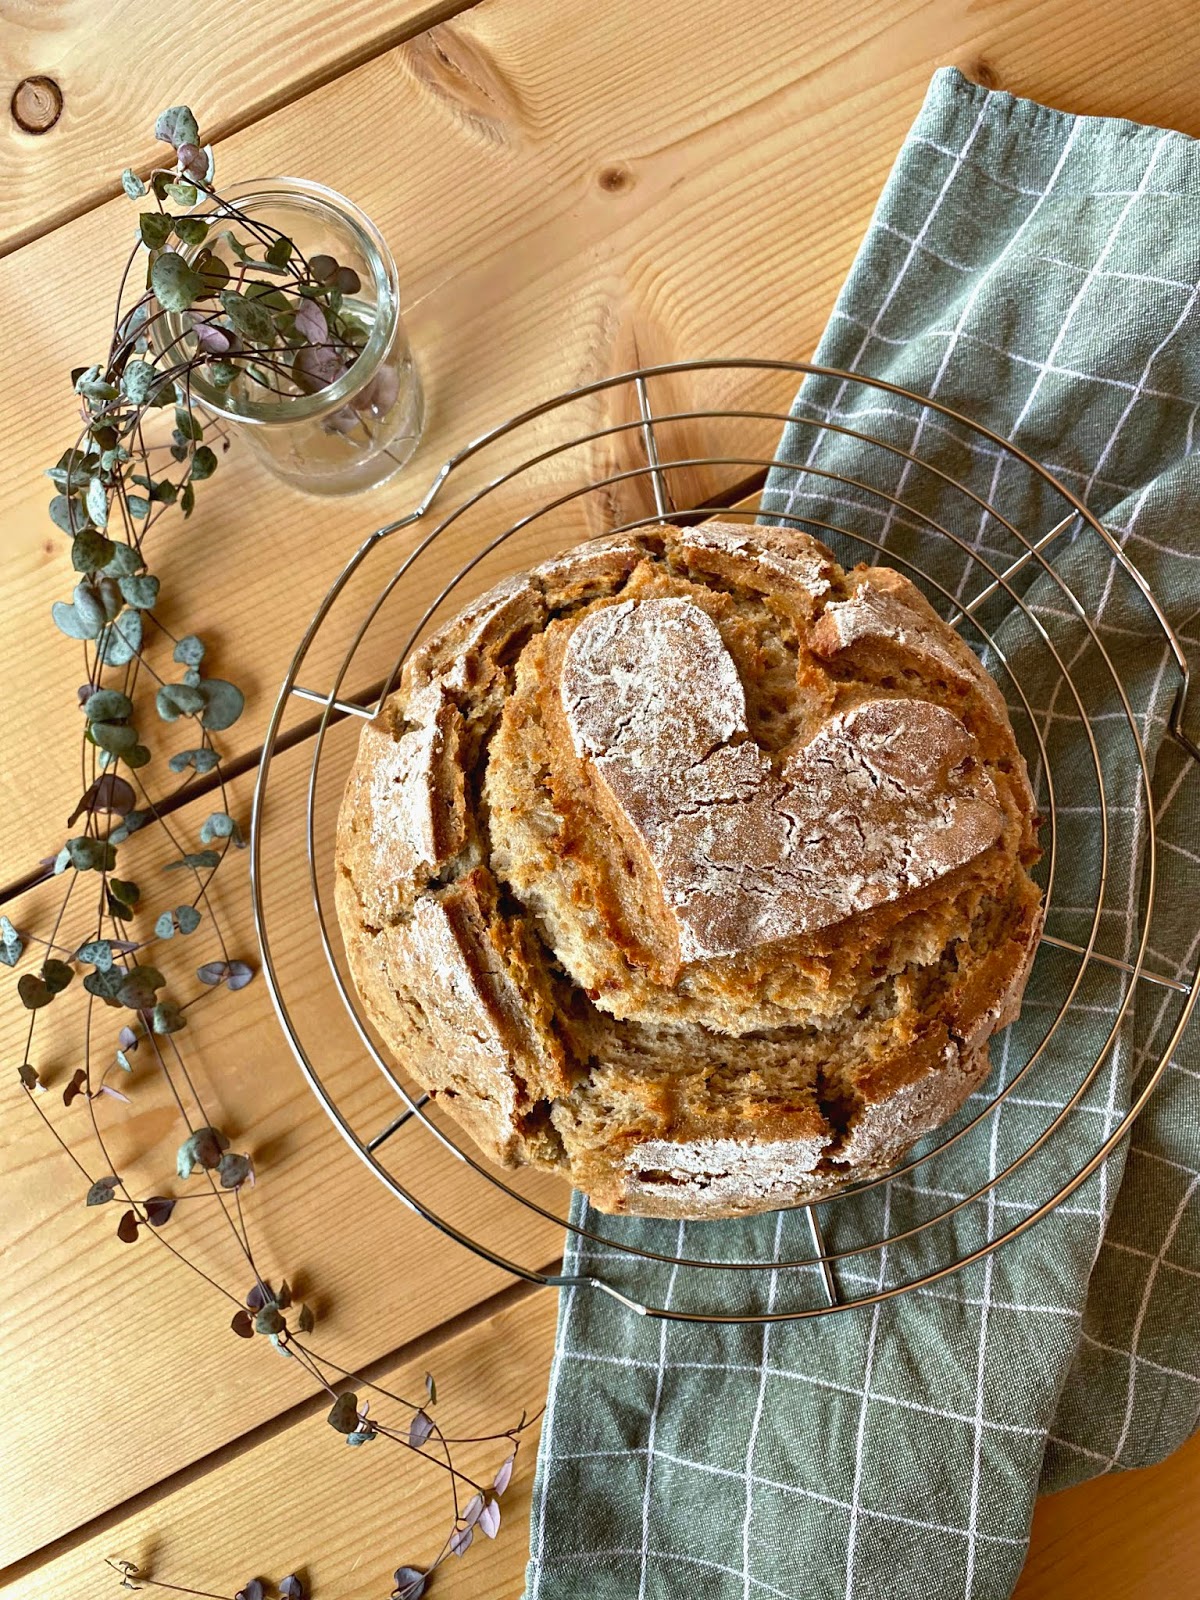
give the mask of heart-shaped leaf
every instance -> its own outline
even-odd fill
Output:
[[[174,231],[182,243],[189,248],[193,248],[203,243],[208,233],[210,224],[200,217],[177,217],[174,221]]]
[[[0,915],[0,964],[12,967],[16,965],[24,951],[24,941],[13,924],[7,916]]]
[[[190,869],[196,871],[214,868],[219,865],[220,857],[217,852],[210,850],[189,853],[178,860],[164,864],[163,870],[177,870]]]
[[[205,646],[198,636],[191,634],[178,639],[173,650],[173,661],[189,667],[198,667],[205,654]]]
[[[256,301],[235,290],[222,290],[219,296],[221,304],[235,330],[254,346],[261,347],[271,344],[274,334],[274,327],[268,310]]]
[[[100,689],[90,695],[84,705],[84,715],[90,722],[119,720],[130,717],[133,711],[132,701],[125,694],[109,689]]]
[[[240,690],[225,680],[212,678],[200,680],[198,687],[205,699],[205,710],[201,720],[203,726],[212,731],[222,731],[232,725],[240,716],[244,707],[244,698]]]
[[[117,996],[123,986],[125,974],[123,969],[110,966],[110,969],[97,969],[83,977],[83,986],[86,991],[109,1003],[118,1004]]]
[[[114,754],[123,756],[134,748],[138,743],[137,729],[125,723],[96,722],[90,725],[88,735],[91,741],[99,747]]]
[[[238,961],[208,963],[197,969],[197,976],[200,981],[211,986],[224,982],[230,990],[237,990],[245,987],[253,978],[254,972],[246,963]]]
[[[161,1196],[151,1196],[142,1204],[148,1221],[154,1228],[161,1228],[169,1219],[177,1203],[174,1198]]]
[[[143,632],[141,612],[135,609],[123,611],[106,629],[97,651],[97,660],[101,666],[121,666],[130,661],[141,649]]]
[[[205,697],[198,689],[185,684],[168,683],[161,685],[156,694],[156,708],[160,718],[166,721],[174,721],[184,715],[192,715],[202,712],[206,705]]]
[[[216,471],[218,464],[218,458],[212,449],[206,445],[201,445],[195,451],[192,458],[190,473],[192,481],[201,481],[207,479]]]
[[[93,523],[99,528],[106,528],[108,520],[108,492],[102,480],[98,477],[93,477],[88,484],[86,502],[88,513]]]
[[[219,1130],[212,1127],[204,1127],[193,1132],[177,1151],[177,1173],[182,1178],[188,1178],[197,1167],[209,1170],[218,1168],[223,1152],[228,1149],[229,1141]]]
[[[115,1176],[107,1176],[94,1181],[87,1192],[86,1201],[87,1206],[94,1206],[107,1203],[113,1200],[120,1180]]]
[[[49,504],[49,513],[52,521],[64,532],[74,536],[86,530],[89,525],[89,517],[83,504],[76,496],[85,490],[85,479],[80,475],[73,478],[74,492],[69,498],[62,494],[54,496]]]
[[[111,771],[100,775],[87,789],[67,821],[69,826],[73,826],[83,812],[118,814],[126,819],[132,813],[135,802],[135,792],[126,779]]]
[[[121,594],[129,606],[142,610],[152,609],[157,600],[160,585],[158,578],[148,574],[122,577],[118,581]]]
[[[175,427],[182,440],[191,441],[199,441],[203,436],[203,427],[199,420],[193,412],[178,405],[175,409]]]
[[[214,769],[220,761],[216,751],[209,748],[183,750],[170,757],[168,764],[172,771],[178,773],[190,766],[198,773],[202,775]]]
[[[179,254],[171,251],[164,251],[154,259],[151,271],[151,286],[159,303],[165,310],[179,312],[187,310],[204,292],[204,286],[200,277]]]
[[[107,569],[118,547],[109,539],[94,529],[86,529],[73,539],[71,553],[72,567],[78,573],[93,573],[102,569]]]
[[[99,870],[108,870],[115,864],[116,852],[112,845],[107,842],[91,836],[78,836],[69,839],[64,847],[72,864],[78,871]]]
[[[171,145],[177,149],[182,145],[199,145],[199,128],[195,117],[190,108],[184,105],[169,107],[156,118],[154,133],[157,140]]]
[[[253,1170],[250,1158],[243,1154],[227,1152],[219,1162],[218,1173],[221,1186],[227,1189],[237,1188],[252,1176]],[[278,1331],[276,1328],[267,1331]]]
[[[197,348],[207,354],[219,356],[227,354],[234,346],[234,337],[229,331],[210,321],[203,320],[194,322],[193,333]],[[196,267],[209,293],[220,284],[214,280],[214,258],[206,256],[202,263],[198,257]],[[220,282],[228,281],[227,273]]]
[[[68,987],[74,978],[74,971],[70,964],[55,958],[45,960],[42,969],[42,978],[53,994],[60,993]]]
[[[164,1035],[179,1031],[187,1026],[187,1019],[178,1005],[171,1002],[159,1002],[154,1005],[152,1016],[152,1029],[155,1034]]]
[[[31,973],[25,973],[18,981],[18,996],[27,1009],[34,1010],[43,1008],[51,1003],[55,997],[54,991],[39,977]]]
[[[218,838],[227,838],[235,834],[237,830],[237,825],[232,817],[223,812],[217,812],[210,815],[201,826],[200,835],[201,843],[209,843]]]
[[[144,360],[135,360],[128,363],[122,376],[122,389],[127,398],[135,404],[140,405],[148,401],[152,393],[162,382],[161,375],[152,361]]]
[[[96,638],[102,625],[102,621],[96,622],[93,618],[81,616],[72,604],[60,601],[52,604],[52,618],[58,629],[68,637],[79,640],[90,640]]]
[[[359,1420],[357,1395],[352,1392],[345,1392],[338,1395],[328,1414],[328,1422],[335,1430],[343,1434],[348,1434],[356,1430]]]
[[[286,1329],[286,1323],[277,1306],[269,1303],[256,1314],[254,1321],[254,1331],[264,1336],[280,1333]]]
[[[153,1008],[156,1003],[156,990],[162,987],[166,981],[163,975],[157,968],[147,965],[137,965],[124,975],[117,997],[121,1004],[132,1010],[145,1010]]]

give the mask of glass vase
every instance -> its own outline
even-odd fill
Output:
[[[251,223],[265,223],[287,236],[306,260],[326,254],[357,276],[360,286],[345,298],[343,307],[366,332],[361,353],[337,380],[313,393],[285,381],[283,394],[268,390],[241,372],[228,388],[217,388],[198,368],[191,377],[192,396],[206,411],[225,420],[274,474],[300,490],[321,495],[353,493],[382,483],[405,465],[419,444],[424,418],[423,392],[400,313],[398,277],[394,260],[376,225],[348,199],[319,184],[291,177],[247,181],[222,191],[222,200],[199,205],[192,214],[214,223],[205,247],[222,257],[236,277],[238,262],[219,225],[223,219],[241,242],[254,242],[252,233],[229,208]],[[163,331],[176,348],[189,346],[188,313],[167,315]]]

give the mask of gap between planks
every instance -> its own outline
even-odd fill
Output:
[[[302,1399],[194,1461],[1,1569],[0,1582],[6,1588],[89,1540],[116,1527],[157,1500],[198,1481],[254,1449],[327,1410],[327,1394],[319,1392]],[[404,1363],[423,1359],[440,1346],[475,1329],[492,1318],[547,1290],[537,1285],[517,1281],[389,1352],[363,1364],[353,1376],[368,1381],[385,1380],[388,1373]],[[561,1272],[562,1257],[556,1257],[536,1269],[549,1275]],[[350,1380],[334,1380],[339,1386]]]
[[[299,77],[279,93],[254,105],[246,114],[218,119],[210,129],[205,128],[206,142],[214,145],[300,100],[328,84],[440,24],[475,8],[480,0],[433,0],[423,11],[320,68]],[[36,224],[17,229],[12,236],[0,242],[0,260],[116,198],[122,191],[118,175],[111,183],[61,207]]]

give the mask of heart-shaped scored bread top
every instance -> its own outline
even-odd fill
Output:
[[[824,723],[809,742],[777,764],[749,736],[745,693],[735,664],[711,616],[687,598],[628,600],[588,613],[573,631],[562,662],[561,697],[577,755],[590,759],[657,872],[665,901],[677,919],[680,957],[684,962],[734,955],[819,929],[899,897],[966,863],[1000,839],[1005,818],[972,738],[953,712],[928,701],[890,697],[863,700]]]
[[[405,1071],[495,1159],[563,1173],[602,1209],[693,1218],[743,1214],[814,1197],[886,1170],[916,1139],[950,1115],[987,1074],[989,1035],[1014,1018],[1040,932],[1040,892],[1026,868],[1038,858],[1034,801],[1001,694],[979,661],[911,583],[884,567],[843,572],[827,548],[798,530],[722,523],[653,527],[580,546],[489,591],[423,644],[361,742],[339,819],[337,897],[349,964],[367,1017]]]

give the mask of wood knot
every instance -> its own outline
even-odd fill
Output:
[[[19,127],[31,134],[46,133],[59,119],[64,103],[62,90],[54,80],[46,76],[37,75],[24,78],[14,90],[10,104],[11,115]]]
[[[635,180],[632,172],[625,164],[614,164],[601,169],[597,181],[600,188],[609,193],[618,193],[633,187]]]
[[[981,58],[967,69],[967,76],[984,88],[991,90],[997,89],[1000,84],[999,75],[987,61]]]

